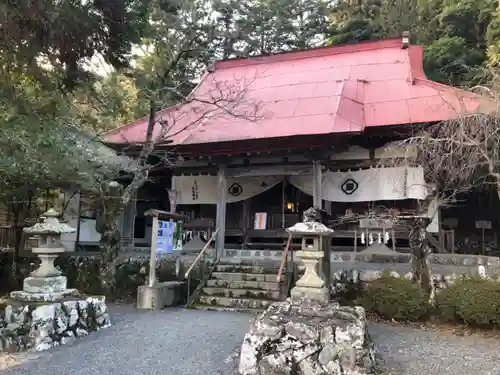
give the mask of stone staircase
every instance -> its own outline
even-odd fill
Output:
[[[270,265],[258,264],[253,264],[250,262],[241,261],[237,263],[228,263],[218,264],[215,268],[203,289],[195,302],[191,307],[197,309],[231,311],[254,312],[264,311],[269,305],[276,301],[282,301],[288,296],[289,283],[290,277],[284,273],[279,284],[276,279],[278,271],[278,266],[274,264]]]

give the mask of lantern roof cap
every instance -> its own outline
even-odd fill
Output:
[[[37,223],[32,226],[23,229],[24,232],[33,235],[60,235],[64,233],[72,233],[76,232],[76,228],[74,228],[65,223],[61,223],[58,218],[59,214],[54,208],[51,208],[40,217],[41,221]]]

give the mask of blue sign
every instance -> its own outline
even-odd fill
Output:
[[[169,253],[173,251],[175,246],[174,244],[175,222],[169,221],[159,221],[158,225],[157,244],[157,253]]]

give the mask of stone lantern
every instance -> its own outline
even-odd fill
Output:
[[[296,286],[291,291],[291,297],[297,299],[304,298],[324,302],[328,302],[330,297],[329,288],[325,281],[324,276],[319,270],[320,266],[324,257],[323,238],[332,235],[333,230],[318,221],[318,214],[315,208],[310,208],[304,212],[304,217],[302,221],[285,230],[293,235],[302,237],[302,246],[300,251],[295,252],[295,255],[302,260],[306,268],[303,276],[296,282]]]
[[[60,254],[66,251],[61,244],[61,235],[65,233],[75,233],[76,229],[66,224],[60,222],[58,219],[59,214],[53,209],[49,209],[42,218],[43,220],[35,224],[31,227],[25,228],[24,232],[30,235],[39,237],[38,246],[32,249],[32,252],[37,255],[41,262],[40,266],[29,275],[24,281],[22,291],[15,291],[10,294],[12,298],[25,301],[57,301],[67,296],[78,295],[77,289],[67,289],[67,278],[61,275],[61,272],[54,267],[54,261]]]

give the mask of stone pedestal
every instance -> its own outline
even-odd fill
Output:
[[[307,375],[366,375],[374,373],[375,365],[374,348],[368,333],[365,312],[362,307],[342,307],[337,303],[324,303],[303,299],[289,299],[284,302],[276,302],[252,322],[249,332],[245,336],[237,362],[239,375],[269,375],[284,374]]]
[[[154,286],[142,285],[138,287],[137,296],[137,309],[158,310],[163,309],[163,308],[177,305],[181,300],[181,293],[185,283],[177,281],[172,281],[170,282],[166,282],[156,283]]]
[[[10,292],[11,302],[6,306],[3,318],[5,324],[0,324],[3,328],[0,332],[0,351],[9,350],[30,350],[41,351],[57,345],[71,342],[75,337],[84,336],[91,332],[111,325],[105,302],[104,296],[86,297],[82,296],[76,289],[67,289],[67,278],[60,273],[54,266],[54,261],[60,253],[65,251],[60,242],[61,234],[74,232],[77,230],[57,220],[58,213],[52,209],[45,213],[42,221],[24,230],[27,234],[39,236],[39,245],[31,251],[41,259],[41,266],[31,273],[23,282],[23,290]]]
[[[104,297],[83,297],[72,301],[45,303],[39,303],[14,301],[6,306],[2,318],[2,328],[0,332],[0,351],[43,351],[58,345],[72,343],[77,337],[86,336],[91,332],[105,328],[111,325]]]

